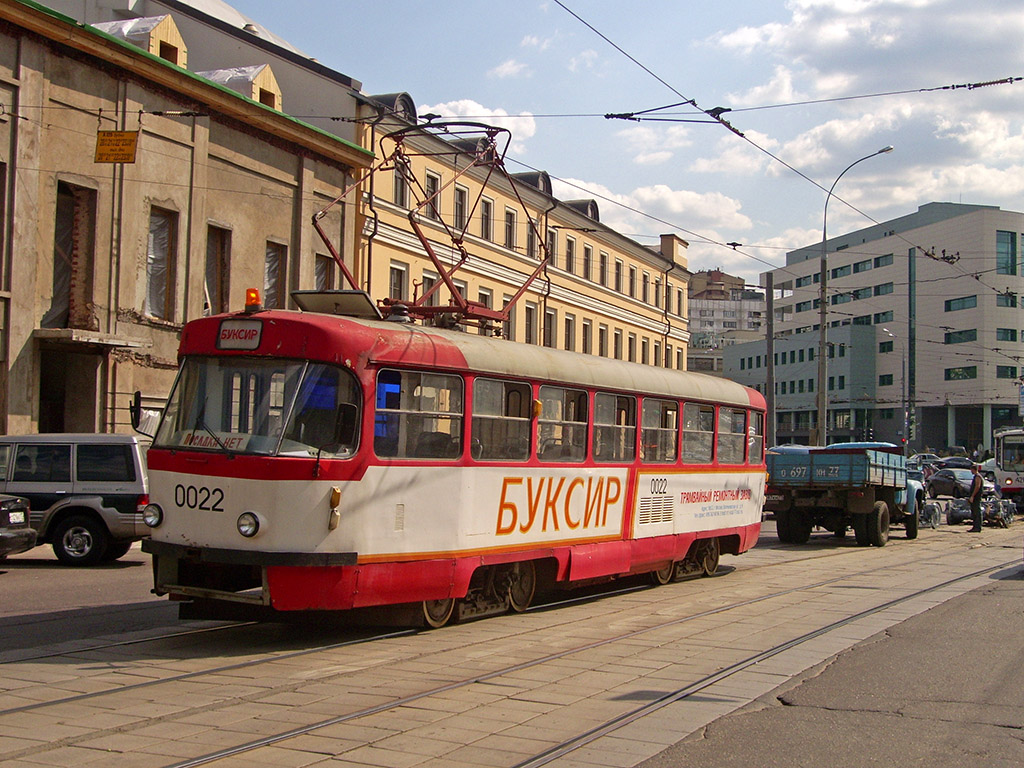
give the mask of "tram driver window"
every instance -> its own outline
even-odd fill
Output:
[[[595,461],[620,462],[633,461],[635,454],[636,430],[636,401],[634,397],[599,393],[595,396],[593,454]]]
[[[377,456],[388,458],[455,459],[462,455],[461,441],[463,418],[463,383],[461,377],[452,375],[386,369],[378,372],[374,429],[374,446]]]
[[[480,460],[527,460],[530,453],[530,433],[532,402],[530,385],[525,383],[476,378],[473,385],[471,452],[473,458]]]
[[[542,386],[539,391],[541,406],[541,412],[538,421],[538,459],[547,462],[581,462],[585,459],[588,415],[588,399],[586,391],[550,386]]]
[[[743,464],[746,435],[746,411],[737,409],[721,407],[719,411],[718,426],[719,431],[718,454],[719,463],[732,464]]]
[[[713,406],[685,403],[683,413],[683,463],[704,464],[711,463],[713,454],[714,420],[714,410]]]
[[[310,364],[298,386],[288,423],[280,449],[281,454],[297,453],[345,457],[355,454],[358,440],[358,417],[359,387],[351,374],[337,367],[323,364]]]

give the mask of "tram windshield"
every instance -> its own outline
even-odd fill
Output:
[[[1005,471],[1014,472],[1024,472],[1024,434],[1012,434],[1004,435],[1001,439],[998,460],[999,467]]]
[[[351,372],[337,366],[311,362],[239,357],[189,357],[182,366],[154,441],[154,446],[264,455],[344,457],[355,453],[358,437],[359,388]]]

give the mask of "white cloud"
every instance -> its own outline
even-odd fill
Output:
[[[656,151],[647,153],[641,153],[634,156],[634,162],[640,165],[658,165],[666,163],[673,158],[674,154],[670,151]]]
[[[524,112],[517,115],[511,115],[503,109],[494,109],[486,107],[469,98],[432,105],[420,105],[419,114],[435,113],[444,117],[457,118],[461,117],[509,129],[515,142],[513,146],[515,152],[523,152],[523,142],[534,136],[536,132],[536,121],[530,113]]]
[[[526,35],[521,41],[520,46],[524,48],[534,48],[540,51],[546,51],[552,46],[555,41],[555,36],[544,38],[537,35]]]
[[[506,78],[518,76],[526,70],[527,65],[514,59],[509,59],[487,72],[489,77]]]
[[[592,49],[587,49],[578,54],[570,59],[569,67],[570,71],[575,72],[581,69],[588,68],[592,68],[598,59],[598,55],[596,51]]]

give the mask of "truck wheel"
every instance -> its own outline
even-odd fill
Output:
[[[72,516],[60,522],[53,533],[52,548],[59,561],[66,565],[81,566],[91,566],[101,561],[105,554],[111,538],[103,525],[92,518],[85,516]]]
[[[857,514],[852,516],[853,527],[857,544],[859,546],[867,546],[871,543],[868,532],[869,515],[863,514]]]
[[[791,520],[791,515],[789,511],[784,512],[776,512],[775,516],[778,540],[782,543],[792,543]]]
[[[791,541],[796,544],[806,544],[809,540],[813,527],[813,522],[811,516],[805,512],[795,513],[790,523],[790,527]]]
[[[905,517],[906,538],[909,540],[915,539],[918,535],[919,521],[919,516],[920,512],[919,505],[915,499],[912,503],[912,508],[906,512]]]
[[[868,517],[868,533],[871,545],[878,547],[882,547],[887,543],[889,536],[889,513],[887,505],[884,501],[877,501]]]

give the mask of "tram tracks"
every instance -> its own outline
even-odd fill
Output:
[[[569,646],[552,653],[536,655],[522,662],[495,667],[483,673],[448,680],[431,686],[428,679],[409,683],[419,689],[402,696],[391,696],[370,706],[358,707],[338,716],[323,718],[261,738],[174,764],[180,767],[205,764],[277,744],[336,725],[371,717],[376,714],[392,711],[455,691],[481,685],[534,668],[539,668],[574,655],[583,655],[601,648],[625,643],[651,633],[655,634],[691,622],[695,622],[759,603],[814,590],[848,581],[855,582],[876,571],[876,568],[861,569],[789,588],[763,593],[749,599],[735,600],[701,611],[694,612],[665,621],[649,623],[632,630],[602,637],[594,641]],[[190,680],[201,682],[204,675],[212,681],[225,678],[225,674],[276,662],[280,662],[377,640],[405,637],[413,632],[389,633],[388,638],[376,636],[315,648],[196,671],[170,678],[150,680],[125,686],[2,710],[0,718],[28,710],[45,711],[48,706],[58,709],[65,704],[132,692],[166,683]],[[229,698],[221,706],[255,704],[286,693],[299,691],[308,680],[301,679],[290,684],[273,686],[250,697]],[[696,691],[711,684],[723,674],[721,670],[714,675],[673,692],[676,698],[664,697],[622,717],[640,718],[651,707],[662,706],[689,695],[688,690]],[[1018,562],[1014,560],[1004,564],[994,565],[898,598],[871,609],[866,615],[956,582]],[[216,712],[220,704],[207,704],[146,721],[150,724],[178,719],[185,715],[201,717],[204,712]],[[856,618],[852,617],[829,625],[819,630],[770,649],[771,653],[778,653],[798,642],[802,642]],[[340,683],[353,673],[352,668],[338,673],[317,678],[321,685]],[[732,674],[758,661],[757,656],[737,661],[726,669],[735,669]],[[484,633],[489,637],[480,643],[458,646],[463,655],[474,656],[473,646],[495,640],[491,633]],[[456,649],[443,647],[439,650],[436,645],[423,656],[450,653]],[[947,551],[929,558],[935,566],[951,555]],[[74,744],[85,739],[70,738],[57,743],[63,746]],[[376,662],[383,666],[392,664],[389,656]],[[403,663],[415,662],[417,655],[401,659]],[[611,720],[603,728],[621,728]],[[18,754],[0,755],[0,759],[14,759]],[[769,564],[749,568],[748,573],[774,564]],[[430,637],[441,637],[450,630],[445,630]],[[916,561],[918,566],[925,567],[928,562]],[[273,671],[268,668],[267,675],[274,675]],[[358,671],[371,672],[370,667]],[[545,764],[528,762],[522,765]],[[329,665],[326,657],[321,663]],[[697,580],[696,584],[708,584]]]

